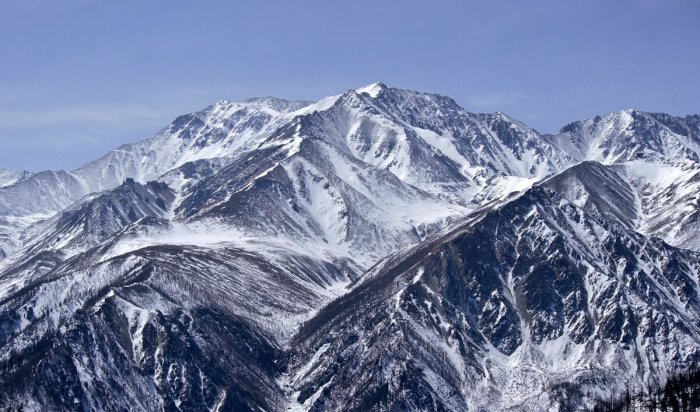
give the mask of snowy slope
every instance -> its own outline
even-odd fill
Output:
[[[700,250],[700,165],[694,162],[686,161],[681,162],[671,161],[664,161],[652,162],[638,160],[614,166],[620,175],[624,176],[636,190],[641,215],[637,225],[637,230],[645,235],[660,237],[670,244],[695,250]]]
[[[579,160],[594,160],[606,164],[626,162],[638,159],[657,160],[661,159],[690,160],[697,163],[700,158],[700,132],[698,128],[698,116],[690,116],[679,118],[663,114],[648,113],[635,110],[622,110],[582,121],[572,123],[561,129],[560,133],[551,137],[563,150]]]
[[[700,203],[700,164],[688,161],[652,161],[640,159],[628,162],[608,165],[590,161],[582,162],[547,180],[547,184],[555,188],[566,198],[582,208],[595,211],[646,236],[662,238],[669,244],[694,250],[700,250],[700,235],[698,219]]]
[[[31,176],[31,173],[27,171],[17,171],[4,169],[0,169],[0,188],[13,185]]]

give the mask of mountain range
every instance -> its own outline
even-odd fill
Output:
[[[600,400],[659,384],[694,364],[700,355],[700,117],[622,110],[564,126],[557,134],[543,134],[502,113],[470,114],[449,97],[394,88],[378,83],[312,102],[267,98],[218,102],[198,112],[180,116],[150,139],[122,146],[75,170],[34,173],[0,170],[0,393],[0,410],[264,410],[268,411],[377,410],[587,410]]]

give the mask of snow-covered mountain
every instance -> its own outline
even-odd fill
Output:
[[[451,410],[580,408],[623,390],[624,386],[660,382],[698,357],[700,346],[699,256],[700,119],[624,110],[566,126],[556,135],[543,135],[502,113],[473,114],[448,97],[393,88],[377,83],[311,103],[265,98],[236,102],[221,101],[201,111],[179,117],[152,138],[121,147],[76,170],[44,172],[7,179],[0,187],[0,391],[0,408],[123,410]]]

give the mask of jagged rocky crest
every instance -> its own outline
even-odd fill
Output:
[[[697,116],[680,117],[626,110],[567,125],[556,135],[543,135],[502,113],[470,114],[449,97],[392,88],[378,83],[313,102],[265,98],[236,102],[223,101],[177,119],[150,139],[122,147],[76,170],[34,173],[0,172],[0,410],[564,410],[592,408],[597,400],[613,398],[630,388],[658,385],[695,362],[700,354],[700,230],[700,123]]]

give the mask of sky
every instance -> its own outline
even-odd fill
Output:
[[[239,100],[260,95],[313,100],[379,81],[391,86],[447,95],[471,112],[503,111],[542,132],[555,132],[569,122],[625,108],[682,115],[700,113],[700,0],[474,1],[364,1],[299,1],[119,0],[0,0],[0,168],[22,170],[73,169],[120,145],[149,138],[178,115],[198,110],[220,99]]]

